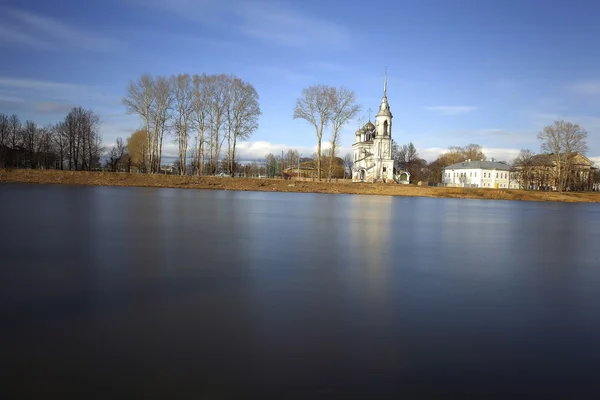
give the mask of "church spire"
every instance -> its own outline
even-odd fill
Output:
[[[384,97],[388,96],[387,95],[387,67],[385,67],[384,82]]]

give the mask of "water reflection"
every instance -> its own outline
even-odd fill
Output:
[[[240,393],[341,397],[345,392],[367,398],[380,394],[517,393],[524,386],[532,393],[567,394],[594,387],[600,352],[596,339],[600,332],[600,315],[597,311],[600,261],[594,247],[600,242],[600,211],[592,205],[277,193],[180,190],[175,189],[0,185],[0,198],[9,206],[0,208],[2,261],[0,294],[6,361],[10,366],[15,389],[38,394],[64,393],[63,377],[70,376],[69,387],[83,387],[83,382],[135,395],[164,393],[172,397],[240,397]],[[36,387],[33,376],[50,383]]]

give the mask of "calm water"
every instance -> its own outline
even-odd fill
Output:
[[[600,387],[600,207],[596,205],[468,200],[132,188],[0,185],[0,294],[2,391],[47,398],[54,394],[79,394],[83,396],[168,395],[174,398],[239,398],[262,393],[280,398],[332,398],[354,394],[366,399],[396,394],[571,394],[591,393]]]

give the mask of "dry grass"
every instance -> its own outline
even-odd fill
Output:
[[[113,186],[186,188],[223,190],[290,192],[403,196],[511,200],[571,202],[600,202],[600,193],[591,192],[581,193],[577,192],[567,193],[516,190],[424,187],[411,185],[355,183],[300,182],[292,181],[248,178],[184,177],[169,175],[151,175],[99,172],[80,172],[45,170],[0,170],[0,183],[26,183]]]

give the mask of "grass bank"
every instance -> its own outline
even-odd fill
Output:
[[[48,170],[0,170],[0,183],[24,183],[111,186],[179,188],[249,191],[287,192],[344,194],[435,197],[444,198],[458,198],[537,201],[574,202],[600,202],[600,192],[567,192],[563,193],[551,192],[515,190],[429,187],[412,185],[356,183],[344,182],[335,183],[304,181],[300,182],[271,179],[203,177],[184,177],[172,175],[152,175],[102,172],[79,172]]]

